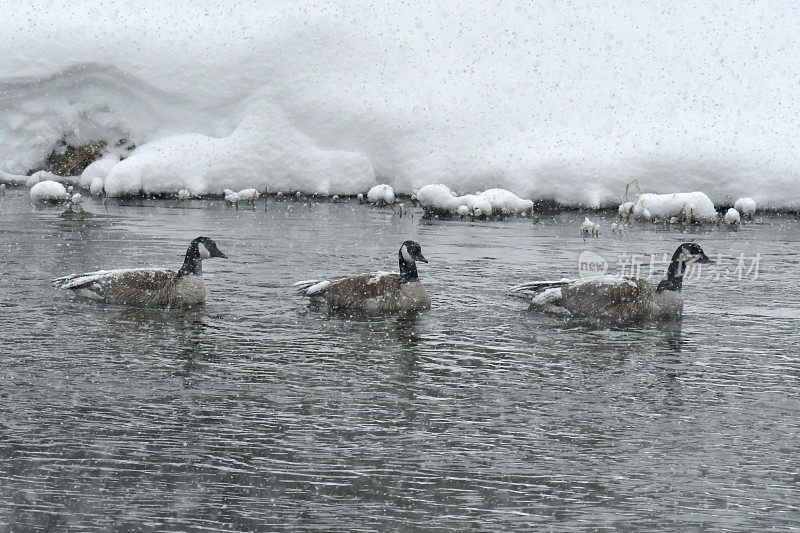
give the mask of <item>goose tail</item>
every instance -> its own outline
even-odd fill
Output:
[[[510,296],[525,299],[530,299],[543,292],[549,289],[560,288],[564,287],[572,282],[574,280],[565,279],[555,281],[537,281],[524,283],[512,287],[506,292]]]
[[[296,282],[292,286],[296,291],[296,292],[304,296],[311,296],[319,293],[325,290],[330,284],[330,282],[326,280],[304,280]]]
[[[74,280],[81,276],[76,274],[72,274],[56,278],[50,280],[50,283],[56,288],[60,289],[64,289],[69,288]]]

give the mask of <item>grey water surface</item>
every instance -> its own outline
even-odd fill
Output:
[[[185,209],[168,200],[112,203],[108,215],[98,202],[86,206],[98,216],[82,221],[59,219],[60,207],[36,208],[19,188],[0,200],[0,530],[460,530],[473,529],[777,530],[800,527],[800,223],[796,216],[765,214],[740,229],[633,224],[621,234],[611,232],[612,215],[600,215],[601,237],[582,240],[578,212],[493,222],[431,221],[351,203],[270,202],[253,210],[226,210],[220,201],[193,201]],[[505,296],[506,288],[524,281],[577,276],[579,253],[590,249],[609,261],[612,274],[626,253],[642,266],[690,239],[731,268],[685,281],[685,317],[675,322],[616,324],[553,318],[527,311],[525,302]],[[179,266],[189,241],[199,235],[211,236],[230,259],[204,262],[208,304],[195,310],[134,309],[78,300],[49,286],[48,279],[73,272],[133,266]],[[293,295],[292,282],[326,275],[396,269],[399,244],[408,238],[419,241],[430,263],[418,269],[434,303],[430,311],[414,316],[373,318],[326,314]],[[736,271],[739,256],[752,272]],[[656,282],[666,265],[656,261]]]

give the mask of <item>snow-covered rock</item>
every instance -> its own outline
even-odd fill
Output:
[[[493,212],[499,212],[505,214],[510,214],[521,213],[532,209],[534,204],[531,200],[521,198],[507,190],[498,188],[494,188],[478,193],[479,198],[484,201],[488,202]]]
[[[227,204],[237,204],[241,199],[240,195],[232,190],[227,188],[223,190],[224,198]]]
[[[394,203],[395,197],[394,192],[392,187],[386,184],[380,184],[370,188],[367,194],[367,199],[370,203],[377,204],[390,204]]]
[[[246,201],[250,203],[253,203],[259,198],[260,194],[256,189],[252,188],[247,188],[238,192],[239,197],[241,201]]]
[[[465,206],[474,215],[478,209],[482,215],[488,216],[492,214],[517,214],[527,212],[533,208],[533,202],[519,197],[509,191],[502,189],[492,189],[474,194],[458,196],[445,185],[441,184],[432,184],[421,187],[417,193],[417,198],[424,208],[455,214],[459,213],[460,207]]]
[[[734,207],[740,214],[747,217],[751,217],[755,214],[756,210],[756,202],[751,198],[747,197],[743,197],[736,200]]]
[[[457,212],[458,207],[466,204],[458,199],[446,185],[440,184],[432,184],[421,187],[417,193],[417,198],[423,207],[429,207],[450,212]]]
[[[639,195],[630,211],[636,219],[645,220],[668,220],[673,217],[683,220],[693,222],[712,221],[716,219],[717,213],[712,202],[707,195],[701,192],[692,192],[688,193],[682,193],[662,194],[646,193]],[[622,205],[619,210],[622,211]]]
[[[741,218],[740,214],[737,209],[731,208],[724,214],[724,222],[729,225],[735,226],[741,223]]]
[[[65,187],[60,183],[50,180],[46,180],[35,183],[30,190],[30,197],[35,202],[59,202],[67,200],[69,196]]]

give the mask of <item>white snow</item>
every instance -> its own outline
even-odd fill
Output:
[[[237,204],[241,199],[240,195],[230,189],[225,188],[223,191],[225,201],[229,204]]]
[[[583,221],[581,225],[581,233],[586,235],[599,236],[599,224],[596,219],[594,222],[585,216]]]
[[[256,189],[252,188],[247,188],[238,192],[238,195],[241,201],[246,201],[252,203],[256,201],[259,198],[260,194]]]
[[[187,200],[191,198],[191,194],[188,190],[184,189],[180,189],[182,190],[179,190],[177,195],[179,200],[183,201]]]
[[[292,2],[143,2],[104,7],[91,0],[56,3],[32,0],[1,3],[0,61],[0,171],[0,179],[27,174],[64,138],[73,145],[104,139],[110,148],[124,138],[138,147],[108,171],[107,194],[166,193],[218,194],[223,188],[352,195],[382,181],[403,195],[435,182],[464,192],[500,187],[526,199],[548,198],[569,205],[612,206],[634,177],[650,192],[702,190],[718,203],[749,194],[763,207],[800,208],[800,136],[793,134],[800,104],[793,91],[800,45],[791,21],[800,20],[800,5],[791,2],[697,3],[690,9],[654,9],[649,5],[537,2],[439,3],[296,0]]]
[[[372,187],[367,194],[367,199],[370,203],[377,204],[383,203],[386,204],[393,204],[395,197],[393,189],[390,185],[384,184],[380,184]]]
[[[384,277],[388,275],[392,275],[392,272],[388,271],[377,271],[370,273],[371,277],[368,281],[368,284],[375,284],[379,282]]]
[[[456,214],[462,214],[461,207],[466,207],[468,211],[476,216],[489,215],[493,213],[514,214],[525,212],[533,209],[533,201],[520,198],[509,191],[501,189],[492,189],[474,194],[458,196],[444,184],[432,184],[421,187],[416,194],[419,201],[424,207],[432,208]]]
[[[633,207],[636,203],[635,201],[629,201],[621,204],[618,209],[618,214],[620,218],[625,218],[627,219],[630,215],[631,211]]]
[[[741,217],[739,212],[735,208],[731,208],[724,214],[724,223],[731,225],[738,225],[741,221]]]
[[[29,176],[26,176],[25,185],[31,187],[40,182],[47,181],[53,181],[61,183],[71,183],[75,177],[67,176],[60,176],[48,171],[41,170],[36,172]]]
[[[683,220],[698,221],[711,221],[716,219],[717,213],[712,202],[707,195],[701,192],[661,194],[648,193],[640,194],[630,211],[636,219],[645,220],[669,220],[673,217]],[[623,212],[624,203],[620,208],[620,213]]]
[[[120,157],[116,154],[112,153],[107,153],[101,158],[93,162],[86,167],[80,176],[78,183],[79,186],[83,188],[91,188],[91,184],[98,178],[104,180],[113,167],[120,161]]]
[[[30,197],[35,202],[58,202],[66,200],[69,198],[66,188],[60,183],[50,180],[45,180],[34,184],[30,190]]]
[[[753,216],[756,211],[756,202],[751,198],[747,197],[743,197],[736,200],[734,207],[741,215],[748,216]]]
[[[104,179],[100,177],[95,177],[91,182],[89,187],[90,193],[95,196],[99,196],[103,194],[104,190]]]
[[[614,287],[622,285],[628,285],[633,287],[637,286],[635,282],[629,278],[608,274],[607,275],[596,277],[576,280],[572,283],[575,287],[586,284],[590,284],[610,287]]]
[[[470,208],[465,205],[462,205],[458,207],[457,212],[458,215],[463,217],[464,216],[468,216],[470,213]]]

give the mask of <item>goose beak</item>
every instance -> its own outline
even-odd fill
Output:
[[[710,259],[707,255],[703,254],[695,261],[698,263],[709,263],[713,264],[715,262],[714,261]]]
[[[227,258],[229,257],[218,249],[215,249],[215,250],[211,252],[211,257],[223,258]]]
[[[415,258],[416,261],[420,261],[426,263],[428,263],[427,259],[420,253]]]

